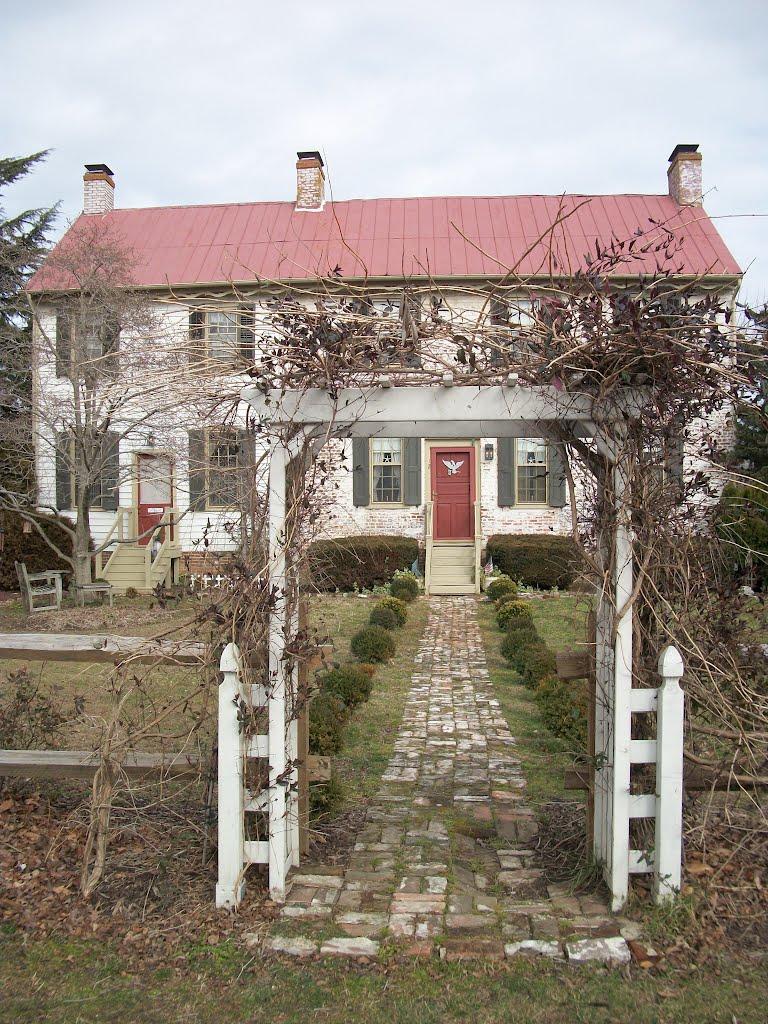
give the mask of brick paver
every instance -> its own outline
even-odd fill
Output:
[[[535,855],[536,819],[525,801],[525,782],[512,736],[492,690],[476,616],[475,598],[431,597],[428,622],[415,661],[411,688],[393,753],[345,872],[336,869],[296,871],[282,917],[294,926],[303,919],[310,937],[314,928],[330,928],[349,939],[317,942],[321,954],[375,957],[379,940],[395,941],[415,956],[433,951],[448,960],[528,955],[564,958],[572,949],[582,959],[597,957],[605,937],[605,959],[623,960],[626,948],[620,936],[620,921],[609,914],[607,905],[593,896],[580,900],[561,886],[547,886]],[[306,955],[307,945],[299,941],[296,954]]]

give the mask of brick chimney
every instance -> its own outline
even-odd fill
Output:
[[[319,211],[323,209],[325,198],[325,177],[323,169],[323,161],[319,152],[315,151],[297,152],[297,193],[296,210],[313,211]]]
[[[83,213],[88,214],[104,214],[112,211],[114,207],[114,194],[115,186],[112,170],[105,164],[85,164],[86,172],[84,176],[84,198]]]
[[[698,144],[678,144],[673,151],[669,158],[668,177],[670,195],[679,205],[702,206],[702,155],[698,151]]]

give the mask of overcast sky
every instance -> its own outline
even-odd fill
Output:
[[[753,303],[768,300],[768,61],[765,55],[768,4],[759,0],[642,0],[582,0],[476,0],[469,4],[427,0],[356,0],[140,0],[112,5],[101,0],[45,0],[24,4],[2,3],[0,66],[2,154],[15,156],[52,148],[47,164],[5,196],[6,211],[62,201],[62,227],[81,210],[83,163],[106,162],[116,174],[116,205],[123,207],[293,199],[295,192],[296,150],[322,150],[335,198],[469,194],[667,192],[667,158],[677,142],[701,144],[706,207],[735,257],[748,272],[743,293]]]

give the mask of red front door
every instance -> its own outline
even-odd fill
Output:
[[[146,546],[156,536],[161,542],[164,538],[164,530],[154,534],[152,527],[157,526],[168,514],[173,505],[173,470],[171,458],[164,454],[152,454],[140,453],[137,457],[138,489],[138,523],[139,543]],[[173,537],[173,530],[171,526],[171,540]]]
[[[440,447],[431,449],[431,472],[433,511],[433,535],[435,540],[465,540],[474,538],[475,462],[475,447]]]

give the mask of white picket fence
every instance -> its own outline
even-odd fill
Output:
[[[228,577],[219,574],[215,575],[211,574],[190,574],[188,577],[189,583],[192,590],[198,589],[203,590],[219,588],[224,584],[228,582]]]
[[[618,694],[614,707],[607,701],[602,708],[599,693],[596,729],[596,750],[603,755],[595,770],[595,856],[606,865],[606,878],[612,893],[614,911],[620,909],[626,898],[630,874],[653,874],[656,901],[662,903],[680,891],[682,858],[683,758],[684,696],[680,686],[684,665],[678,649],[669,645],[660,656],[657,665],[662,684],[655,688],[629,687],[621,707]],[[631,766],[655,764],[655,792],[640,794],[631,793]],[[655,819],[654,836],[646,848],[631,847],[630,823],[637,819]],[[656,714],[656,739],[637,739],[632,737],[632,715]]]
[[[245,892],[245,872],[250,864],[269,864],[269,893],[277,902],[284,900],[287,873],[291,866],[298,865],[299,848],[298,835],[297,735],[295,722],[286,721],[285,693],[274,690],[269,698],[263,685],[252,685],[248,694],[242,682],[240,653],[236,644],[230,643],[223,652],[220,663],[223,680],[219,688],[218,770],[218,880],[216,890],[216,906],[222,908],[236,907]],[[244,783],[248,761],[262,760],[269,783],[258,793],[251,792]],[[266,708],[268,712],[269,732],[249,736],[244,728],[242,712],[257,711]],[[248,839],[246,814],[257,813],[268,832],[268,839]]]

